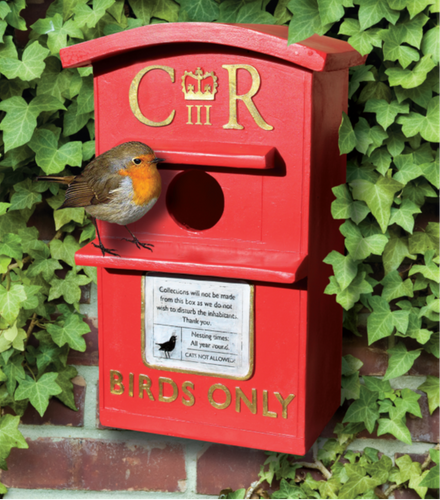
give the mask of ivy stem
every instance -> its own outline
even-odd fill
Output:
[[[38,321],[37,313],[35,312],[32,316],[32,318],[26,333],[27,338],[26,339],[25,344],[26,346],[28,342],[34,328],[37,325]]]
[[[27,368],[31,374],[35,381],[37,381],[36,377],[29,365],[25,360],[24,364],[25,368],[26,366]]]
[[[303,462],[295,462],[295,465],[299,465],[302,467],[315,469],[320,471],[326,479],[332,478],[332,474],[324,465],[318,458],[318,444],[316,440],[312,447],[312,450],[314,462],[313,463]]]

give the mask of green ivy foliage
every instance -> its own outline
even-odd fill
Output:
[[[94,155],[93,77],[91,68],[61,69],[59,49],[86,40],[153,23],[192,21],[289,25],[289,44],[301,41],[316,33],[344,39],[368,58],[366,65],[350,69],[349,112],[341,117],[339,146],[342,154],[347,154],[347,183],[333,188],[335,199],[331,207],[333,218],[344,220],[340,229],[345,238],[346,253],[331,252],[324,261],[334,269],[325,293],[332,294],[345,311],[344,326],[358,336],[358,325],[366,325],[369,344],[388,338],[388,367],[384,378],[358,376],[362,362],[348,355],[343,359],[342,400],[349,403],[343,422],[336,427],[337,439],[328,439],[311,464],[325,473],[324,481],[296,477],[296,466],[287,455],[271,453],[260,474],[260,481],[278,479],[281,486],[272,498],[379,498],[386,498],[397,485],[410,486],[424,498],[429,488],[438,488],[438,452],[434,449],[424,465],[413,462],[407,454],[395,462],[367,447],[362,455],[345,450],[360,431],[390,433],[403,442],[412,443],[405,416],[421,417],[418,393],[408,389],[394,390],[390,381],[408,372],[423,350],[439,358],[439,225],[436,221],[439,180],[439,118],[438,75],[439,53],[439,0],[54,0],[44,17],[28,27],[22,16],[26,0],[0,1],[0,249],[0,468],[7,469],[6,460],[12,447],[28,447],[17,426],[29,402],[42,415],[53,395],[75,410],[71,381],[77,370],[66,362],[70,348],[85,351],[83,335],[90,330],[78,312],[82,286],[96,280],[94,269],[74,265],[74,253],[96,235],[82,208],[61,209],[65,191],[57,185],[32,181],[38,174],[76,174]],[[41,209],[52,212],[55,230],[49,241],[42,238],[33,224]],[[431,414],[439,405],[439,379],[430,375],[418,389],[427,394]],[[245,490],[224,493],[223,497],[243,499]],[[21,32],[28,30],[28,40],[23,46]],[[430,459],[437,464],[430,472],[426,466]],[[377,488],[386,483],[391,484],[385,492]],[[403,339],[414,339],[410,350]],[[0,482],[0,494],[7,490]]]

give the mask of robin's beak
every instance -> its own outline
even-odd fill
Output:
[[[165,161],[165,159],[159,158],[153,158],[155,159],[151,160],[151,163],[156,163],[160,162]]]

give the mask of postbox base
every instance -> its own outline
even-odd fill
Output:
[[[100,268],[98,272],[100,347],[100,421],[106,426],[301,455],[306,453],[340,404],[341,317],[340,308],[329,299],[326,309],[313,310],[307,280],[288,285],[258,282],[248,282],[253,286],[254,350],[252,356],[252,373],[245,379],[238,377],[197,373],[193,371],[175,369],[171,358],[169,368],[153,368],[145,362],[142,323],[147,305],[142,303],[142,285],[145,273],[132,271],[119,271]],[[162,287],[164,295],[171,290]]]

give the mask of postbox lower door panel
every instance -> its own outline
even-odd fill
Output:
[[[100,391],[100,418],[103,425],[250,447],[301,454],[307,451],[305,441],[306,365],[307,333],[306,329],[307,293],[301,286],[246,282],[177,276],[146,275],[136,272],[99,269]]]

